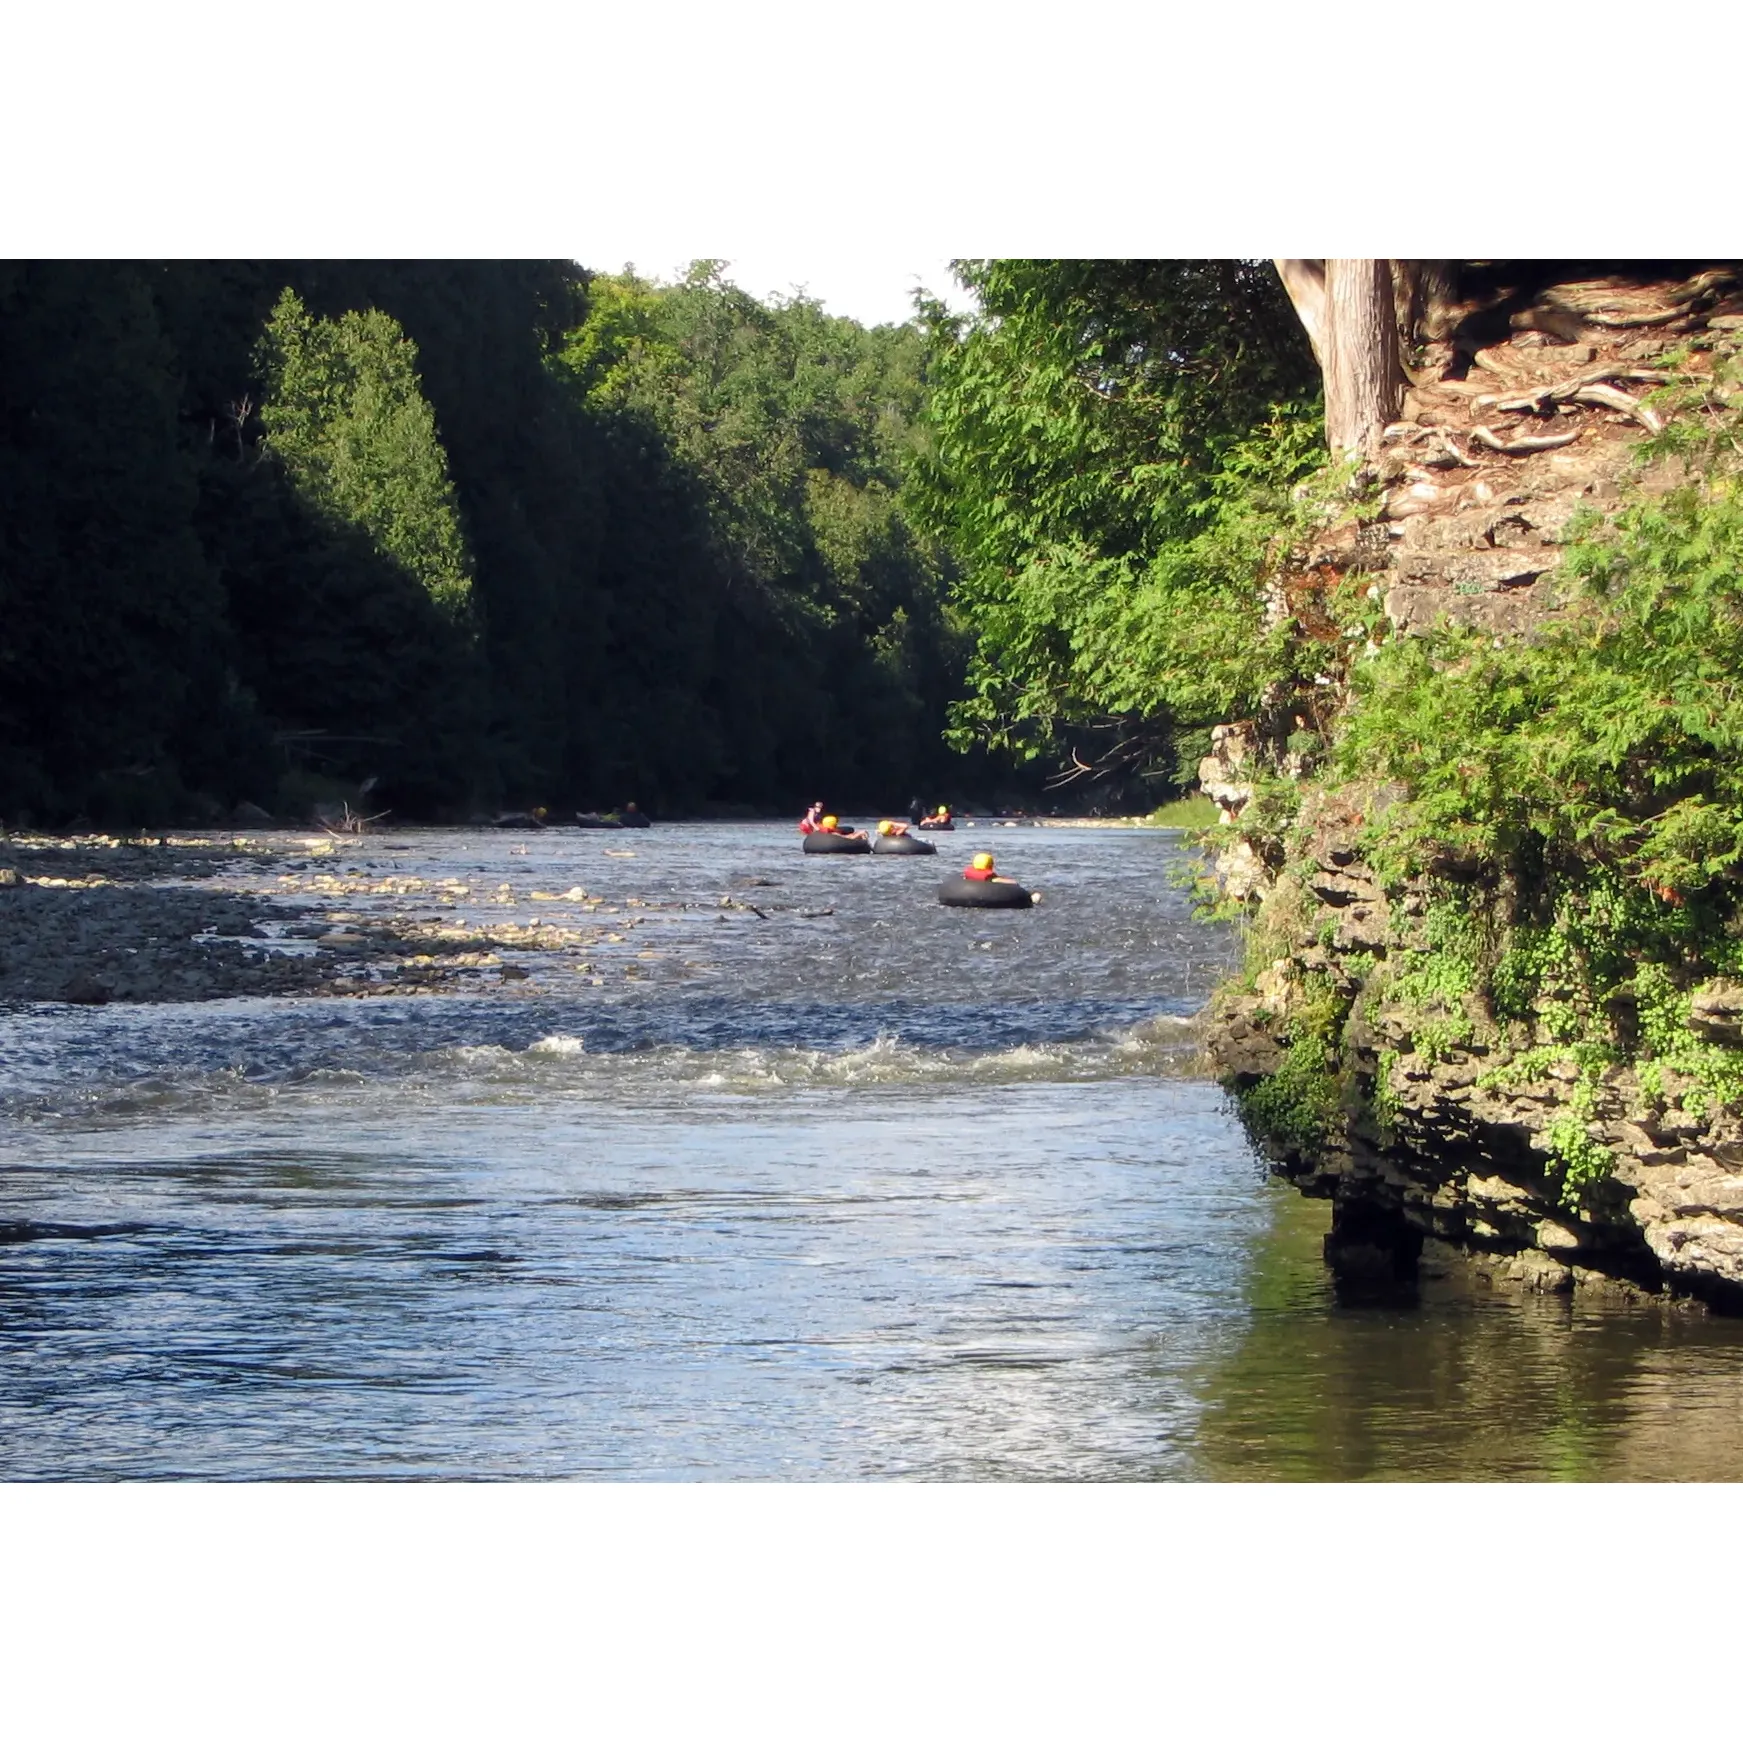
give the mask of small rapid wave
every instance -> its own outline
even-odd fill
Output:
[[[377,1050],[365,1063],[353,1049],[350,1064],[297,1062],[276,1069],[225,1064],[209,1070],[190,1064],[120,1082],[91,1082],[14,1098],[9,1112],[21,1122],[120,1123],[258,1109],[281,1103],[315,1108],[340,1103],[451,1100],[460,1104],[574,1101],[668,1104],[688,1098],[760,1097],[823,1089],[938,1088],[1045,1082],[1092,1082],[1127,1076],[1193,1077],[1198,1055],[1196,1027],[1186,1018],[1164,1014],[1076,1039],[1027,1040],[1003,1047],[937,1047],[884,1030],[861,1044],[826,1047],[757,1044],[707,1048],[667,1042],[595,1051],[584,1036],[554,1031],[517,1046],[496,1041],[464,1041],[423,1050]]]

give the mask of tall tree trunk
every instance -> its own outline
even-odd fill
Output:
[[[1400,302],[1407,307],[1414,301],[1414,276],[1406,262],[1326,259],[1277,261],[1278,270],[1320,362],[1325,387],[1327,439],[1333,453],[1372,453],[1381,430],[1399,415],[1405,383],[1400,328]]]

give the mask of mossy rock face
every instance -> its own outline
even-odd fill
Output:
[[[1743,861],[1743,785],[1732,751],[1743,717],[1718,665],[1743,656],[1743,477],[1712,474],[1713,443],[1682,468],[1663,455],[1631,473],[1627,433],[1608,430],[1573,455],[1533,454],[1507,463],[1514,490],[1480,502],[1438,484],[1413,496],[1373,582],[1391,625],[1354,670],[1342,718],[1312,721],[1327,748],[1312,748],[1303,718],[1268,729],[1271,771],[1255,752],[1243,767],[1266,811],[1233,831],[1264,858],[1269,876],[1251,916],[1243,996],[1217,1002],[1207,1046],[1274,1164],[1305,1188],[1415,1222],[1425,1233],[1568,1278],[1601,1274],[1719,1294],[1743,1287],[1743,905],[1733,867]],[[1595,531],[1586,490],[1601,479],[1610,520]],[[1673,746],[1684,784],[1661,790],[1656,771]],[[1484,1190],[1499,1180],[1520,1202],[1502,1217]],[[1539,363],[1498,347],[1495,370]],[[1694,415],[1713,425],[1728,386]]]

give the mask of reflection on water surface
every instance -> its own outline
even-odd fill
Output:
[[[0,1071],[0,1476],[813,1478],[1720,1477],[1736,1476],[1743,1330],[1724,1321],[1472,1296],[1436,1282],[1412,1305],[1340,1307],[1318,1264],[1323,1211],[1266,1180],[1218,1089],[1193,1077],[1187,1018],[1231,949],[1226,935],[1191,924],[1166,872],[1179,847],[1154,832],[1008,831],[1000,859],[1047,893],[1033,916],[948,914],[910,861],[804,861],[785,830],[722,826],[639,836],[634,861],[606,858],[596,837],[485,838],[413,833],[361,844],[352,864],[471,879],[512,901],[579,883],[611,902],[664,902],[594,989],[536,977],[511,996],[12,1011]],[[719,915],[720,894],[749,887],[770,916]]]

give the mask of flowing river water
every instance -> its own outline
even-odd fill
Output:
[[[611,1479],[1733,1478],[1743,1474],[1743,1325],[1686,1312],[1492,1296],[1447,1282],[1390,1304],[1341,1305],[1319,1263],[1325,1212],[1268,1179],[1220,1089],[1197,1073],[1191,1019],[1236,949],[1226,930],[1195,925],[1169,874],[1185,849],[1165,831],[1037,829],[959,832],[936,860],[804,857],[790,827],[710,824],[638,832],[390,833],[340,851],[356,886],[332,911],[457,919],[570,918],[586,891],[597,936],[583,949],[526,957],[527,978],[450,996],[223,1000],[188,1005],[12,1006],[0,1026],[0,1478],[568,1478]],[[940,870],[986,845],[1044,898],[1033,913],[963,913],[933,901]]]

